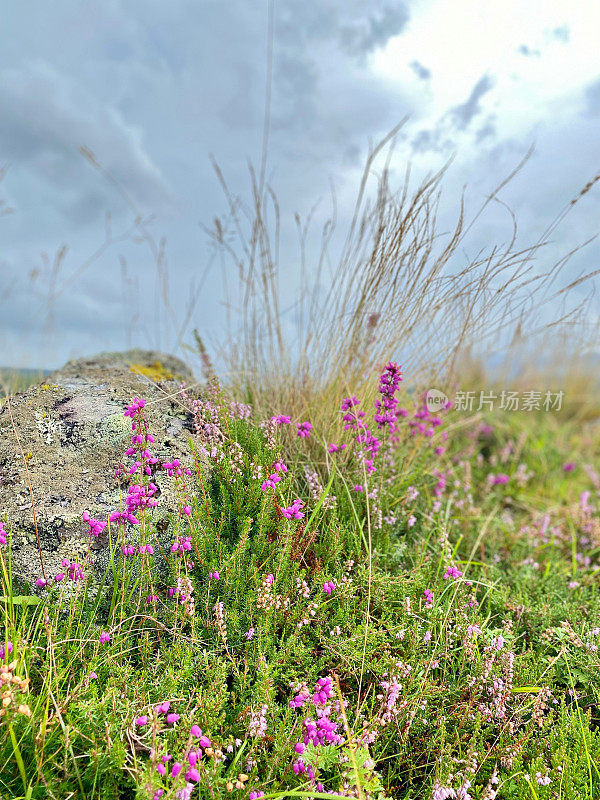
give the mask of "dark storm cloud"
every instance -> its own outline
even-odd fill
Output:
[[[422,80],[428,80],[431,78],[432,74],[430,70],[424,66],[417,60],[413,60],[409,65],[417,77]]]
[[[58,365],[71,350],[112,334],[117,348],[122,338],[114,316],[125,324],[129,315],[120,294],[119,256],[127,244],[110,247],[60,298],[56,307],[64,340],[48,344],[41,332],[43,297],[37,298],[27,280],[28,271],[40,264],[40,250],[53,254],[63,241],[71,245],[63,277],[74,274],[103,241],[105,212],[111,210],[115,232],[126,229],[131,215],[117,190],[81,157],[78,148],[85,145],[141,209],[159,214],[154,234],[167,236],[173,303],[185,308],[187,287],[208,261],[208,247],[200,226],[225,211],[226,203],[208,156],[214,154],[233,192],[249,200],[248,161],[260,161],[265,95],[268,0],[173,0],[106,0],[101,4],[82,4],[77,0],[58,0],[32,16],[19,4],[3,22],[5,35],[0,57],[0,165],[7,163],[10,170],[0,192],[17,210],[8,223],[2,222],[4,268],[18,279],[11,287],[14,314],[5,316],[0,341],[45,348],[34,361]],[[368,141],[384,134],[412,109],[405,99],[365,68],[366,57],[403,31],[409,16],[406,3],[379,0],[275,0],[272,98],[267,179],[274,179],[283,214],[290,217],[293,242],[282,232],[282,253],[296,242],[292,211],[305,215],[319,196],[329,197],[329,176],[344,177],[361,166]],[[128,252],[129,271],[140,276],[140,302],[153,309],[154,269],[147,250]],[[203,309],[202,325],[215,325],[220,313],[217,301]],[[210,297],[218,291],[221,277],[214,275],[208,288]]]
[[[0,72],[0,154],[11,167],[35,173],[36,177],[58,189],[57,203],[70,223],[76,225],[96,216],[106,201],[106,195],[99,191],[96,178],[91,179],[90,171],[78,149],[82,144],[92,149],[117,180],[121,181],[136,200],[162,206],[168,195],[164,179],[144,148],[143,139],[139,131],[127,124],[115,108],[96,103],[75,82],[44,61],[35,60],[18,67],[5,69]]]

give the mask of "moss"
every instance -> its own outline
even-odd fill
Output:
[[[129,364],[130,369],[132,372],[141,374],[156,382],[163,380],[170,380],[181,379],[181,377],[173,373],[169,370],[159,361],[155,361],[148,365],[144,365],[136,363]]]

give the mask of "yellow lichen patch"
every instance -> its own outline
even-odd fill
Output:
[[[132,372],[141,374],[156,382],[163,380],[172,380],[177,377],[172,372],[165,368],[161,362],[155,361],[148,365],[137,364],[133,363],[129,365]]]

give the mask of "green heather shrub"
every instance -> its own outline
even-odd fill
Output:
[[[434,414],[423,395],[402,391],[400,369],[392,362],[382,371],[374,405],[354,396],[337,398],[327,430],[284,413],[257,420],[251,407],[229,398],[214,380],[201,397],[182,389],[181,402],[194,414],[197,436],[189,445],[195,469],[154,459],[142,401],[136,397],[125,413],[134,422],[130,473],[120,474],[124,504],[104,521],[86,518],[92,539],[107,528],[112,551],[111,580],[98,595],[88,592],[95,573],[87,558],[32,588],[15,585],[10,572],[11,529],[1,525],[3,591],[1,649],[0,798],[172,798],[343,797],[448,800],[591,798],[600,797],[600,660],[598,476],[591,465],[598,456],[598,437],[572,451],[577,423],[534,412],[535,424],[521,430],[518,414],[466,415],[448,405]],[[178,488],[180,513],[165,517],[155,496],[153,475],[165,469]],[[166,575],[153,569],[159,532],[173,534]]]

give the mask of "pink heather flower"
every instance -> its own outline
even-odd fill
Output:
[[[259,800],[259,798],[263,798],[265,796],[263,791],[251,791],[249,795],[249,800]]]
[[[89,533],[95,537],[96,537],[107,527],[107,522],[103,521],[96,520],[90,517],[89,513],[85,510],[82,515],[83,521],[87,522],[89,527]]]
[[[156,766],[157,773],[158,772],[163,777],[166,773],[166,768],[164,764],[160,763]]]
[[[306,748],[306,747],[302,742],[298,742],[295,746],[294,748],[295,752],[299,754],[303,754]]]
[[[313,429],[313,427],[311,423],[307,421],[297,423],[297,436],[303,438],[307,438],[310,434]]]
[[[305,515],[300,510],[304,503],[298,499],[293,501],[292,505],[286,508],[281,509],[283,516],[289,519],[295,518],[296,519],[302,519]]]
[[[246,640],[250,640],[253,639],[255,632],[254,628],[252,627],[246,632],[245,636]]]
[[[355,492],[360,493],[364,491],[363,486],[359,484],[358,484],[353,487]]]
[[[271,418],[272,422],[273,422],[278,425],[291,424],[291,417],[279,414]]]
[[[66,573],[62,572],[60,573],[59,573],[54,577],[54,581],[57,582],[61,582],[64,578]]]
[[[336,585],[333,581],[329,581],[323,584],[323,589],[326,594],[331,595],[334,590],[335,590],[336,586]]]
[[[199,738],[198,742],[199,746],[205,749],[211,746],[211,742],[209,738],[205,735],[201,735]]]
[[[194,724],[195,725],[192,725],[190,730],[190,734],[195,737],[198,738],[202,735],[202,731],[198,725]]]
[[[111,638],[110,634],[106,632],[102,631],[104,632],[101,632],[99,640],[101,644],[107,643]]]
[[[446,580],[450,578],[457,578],[463,575],[463,573],[455,567],[448,567],[445,574],[441,577]]]
[[[97,673],[93,671],[91,673],[90,671],[89,678],[91,680],[96,680],[98,677]]]
[[[346,448],[347,444],[338,445],[334,443],[330,443],[327,448],[328,452],[331,453],[341,452],[342,450]]]
[[[424,636],[423,640],[426,644],[427,643],[431,640],[431,632],[429,631],[427,631]]]
[[[413,527],[417,521],[415,516],[414,515],[410,515],[407,521],[408,528],[409,527]]]
[[[47,580],[43,578],[38,578],[35,583],[39,588],[43,588],[44,587],[48,584]]]
[[[187,505],[183,507],[183,512],[186,516],[190,516],[191,514],[191,506]]]
[[[576,465],[574,462],[567,462],[562,465],[562,467],[563,471],[567,473],[571,472],[575,469]]]
[[[280,471],[284,473],[288,473],[288,469],[284,462],[280,460],[276,460],[278,461],[273,462],[272,467],[276,472]]]
[[[157,705],[154,710],[157,714],[160,713],[165,713],[165,714],[169,711],[170,707],[170,701],[166,701],[161,704]]]
[[[123,524],[127,521],[134,525],[139,524],[139,520],[130,512],[119,512],[115,511],[109,515],[109,521],[113,522],[117,521]]]
[[[145,726],[148,722],[148,716],[147,718],[146,714],[135,719],[135,724],[139,726]]]
[[[179,536],[176,540],[171,547],[171,553],[183,553],[186,551],[192,551],[191,536]]]
[[[179,762],[174,762],[172,766],[171,772],[171,776],[176,777],[181,771],[183,767],[183,765]]]
[[[169,724],[173,724],[177,722],[180,718],[180,715],[176,713],[171,713],[166,715],[166,722]]]
[[[10,655],[13,651],[13,643],[9,640],[6,644],[6,648],[4,644],[0,645],[0,660],[5,660],[6,655]]]
[[[261,487],[262,491],[266,491],[269,488],[275,488],[276,483],[278,483],[282,478],[276,473],[274,473],[269,476],[269,478],[262,483]]]
[[[4,523],[0,522],[0,545],[4,546],[5,544],[6,546],[7,539],[7,535],[6,531],[4,527]]]
[[[145,399],[140,399],[136,397],[133,401],[131,405],[127,406],[127,410],[124,412],[124,416],[128,416],[133,418],[139,409],[140,411],[145,405]]]
[[[200,774],[198,770],[194,767],[193,767],[185,773],[185,780],[192,782],[196,782],[196,783],[200,781]]]
[[[209,572],[209,576],[208,574],[209,579],[218,580],[220,579],[220,576],[218,571],[214,571],[216,572]]]
[[[271,585],[273,584],[275,579],[273,574],[269,573],[271,574],[267,574],[265,578],[265,582],[267,585]]]

